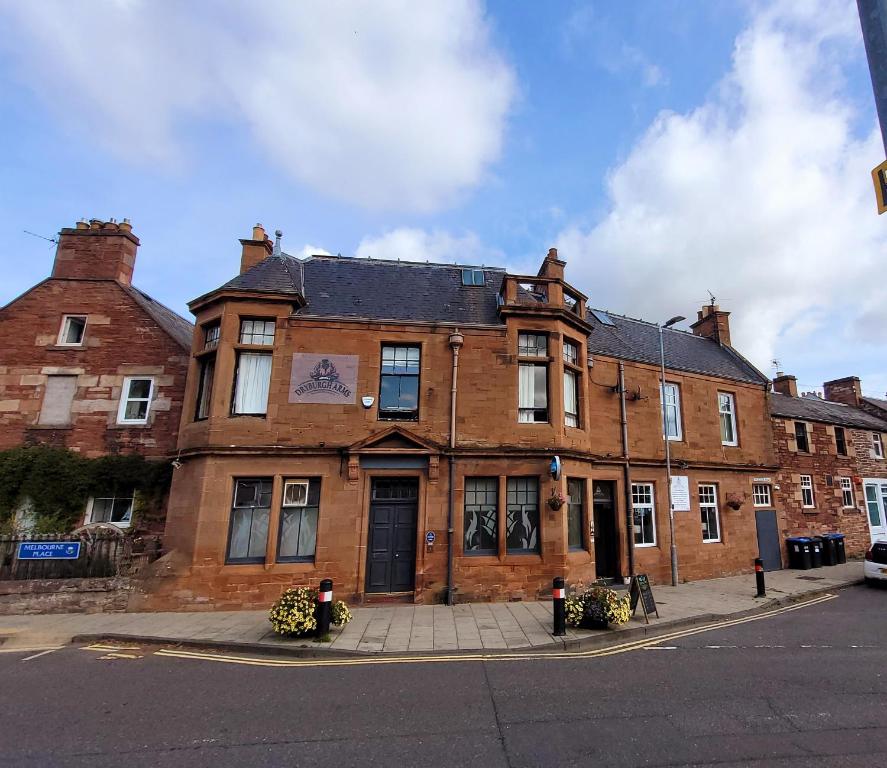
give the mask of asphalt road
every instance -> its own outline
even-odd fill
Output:
[[[760,620],[664,641],[656,646],[606,656],[515,661],[456,661],[337,666],[268,666],[159,656],[154,649],[109,651],[67,648],[26,660],[32,653],[0,654],[0,766],[160,766],[485,766],[764,766],[876,766],[887,761],[887,591],[860,587],[840,592],[836,599]]]

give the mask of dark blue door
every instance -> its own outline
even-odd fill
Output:
[[[782,555],[777,522],[777,516],[775,510],[755,510],[759,557],[763,560],[764,571],[782,570]]]
[[[372,484],[372,496],[369,513],[369,544],[367,558],[366,592],[407,592],[414,589],[416,553],[418,484],[417,478],[374,478]]]

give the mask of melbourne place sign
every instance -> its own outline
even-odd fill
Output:
[[[296,353],[293,356],[289,394],[289,403],[332,404],[354,404],[357,382],[358,356]]]

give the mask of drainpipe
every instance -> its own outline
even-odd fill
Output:
[[[450,416],[449,445],[450,451],[449,464],[447,540],[448,546],[447,577],[447,605],[453,606],[455,602],[454,594],[455,588],[454,579],[454,510],[455,496],[454,492],[455,464],[456,430],[456,413],[458,370],[459,352],[464,342],[464,337],[457,329],[449,337],[449,344],[453,353]]]
[[[623,456],[625,460],[623,465],[625,506],[626,514],[626,524],[627,546],[629,576],[634,576],[634,558],[633,505],[631,485],[627,414],[625,394],[624,364],[619,361],[618,378],[618,385],[620,396],[620,408]]]

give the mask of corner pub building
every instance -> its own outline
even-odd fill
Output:
[[[499,268],[318,256],[300,260],[283,253],[259,224],[243,245],[240,276],[190,303],[196,325],[165,540],[168,553],[156,564],[145,607],[254,607],[267,605],[288,587],[333,578],[337,597],[352,601],[532,600],[549,594],[553,576],[564,576],[569,583],[647,572],[655,583],[670,579],[670,546],[657,325],[588,309],[585,295],[565,281],[565,264],[551,248],[537,275],[512,275]],[[691,511],[674,512],[682,581],[749,571],[758,552],[752,485],[775,470],[767,401],[768,380],[730,347],[728,313],[713,305],[703,308],[691,332],[665,329],[666,409],[673,473],[687,477]],[[561,462],[559,479],[550,472],[554,456]]]

